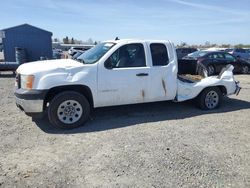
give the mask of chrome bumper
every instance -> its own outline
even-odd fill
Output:
[[[28,100],[22,99],[15,97],[17,107],[26,113],[38,113],[43,112],[43,102],[45,101],[41,100]]]

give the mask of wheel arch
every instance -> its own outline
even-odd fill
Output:
[[[221,92],[223,96],[227,95],[227,90],[225,86],[221,85],[214,85],[216,86],[211,86],[203,88],[199,93],[197,96],[197,97],[206,89],[215,87],[219,88],[219,89]]]
[[[82,85],[65,85],[61,86],[57,86],[50,89],[48,91],[45,97],[44,104],[44,108],[46,108],[48,102],[49,102],[58,94],[65,91],[74,91],[84,95],[87,99],[91,107],[93,108],[94,104],[93,97],[91,90],[88,86]]]

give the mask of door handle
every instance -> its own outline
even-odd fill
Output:
[[[139,73],[137,74],[135,75],[137,76],[148,76],[148,73]]]

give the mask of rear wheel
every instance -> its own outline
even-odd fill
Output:
[[[88,118],[90,113],[90,105],[88,101],[85,96],[73,91],[65,91],[55,96],[51,101],[48,108],[48,114],[49,120],[52,125],[56,127],[67,129],[75,128],[84,125]]]
[[[208,75],[209,76],[210,76],[214,74],[215,74],[215,70],[214,66],[210,65],[207,67]]]
[[[219,107],[221,100],[222,95],[221,90],[217,87],[211,87],[203,90],[196,99],[196,102],[199,107],[204,110],[212,110]]]
[[[241,72],[242,74],[246,74],[249,73],[249,67],[245,65],[243,66],[242,67]]]

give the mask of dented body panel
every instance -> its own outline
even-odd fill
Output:
[[[19,67],[17,71],[19,75],[33,75],[34,77],[33,90],[50,90],[59,86],[77,86],[81,85],[89,88],[91,92],[93,100],[93,107],[111,106],[118,105],[140,103],[171,100],[183,101],[195,98],[204,88],[215,86],[221,86],[226,89],[227,95],[234,94],[236,90],[236,84],[232,73],[233,67],[228,68],[220,77],[208,77],[196,82],[190,83],[182,81],[177,78],[178,67],[177,58],[174,46],[170,41],[156,40],[145,41],[143,40],[120,40],[116,41],[109,41],[116,44],[108,51],[96,62],[92,64],[84,64],[77,61],[68,59],[58,60],[42,61],[24,64]],[[115,68],[109,69],[105,67],[106,60],[118,49],[127,44],[132,44],[134,43],[138,43],[143,45],[145,53],[146,66],[140,67],[133,67]],[[165,44],[167,50],[169,61],[167,65],[163,66],[153,66],[152,56],[149,45],[153,43]]]
[[[200,94],[202,90],[208,87],[215,87],[213,86],[224,87],[226,90],[226,95],[230,95],[235,93],[237,85],[236,84],[234,80],[233,72],[233,67],[232,65],[220,76],[222,77],[215,76],[207,77],[197,82],[192,83],[188,83],[178,80],[178,90],[177,97],[176,97],[179,102],[192,99],[196,97]]]

